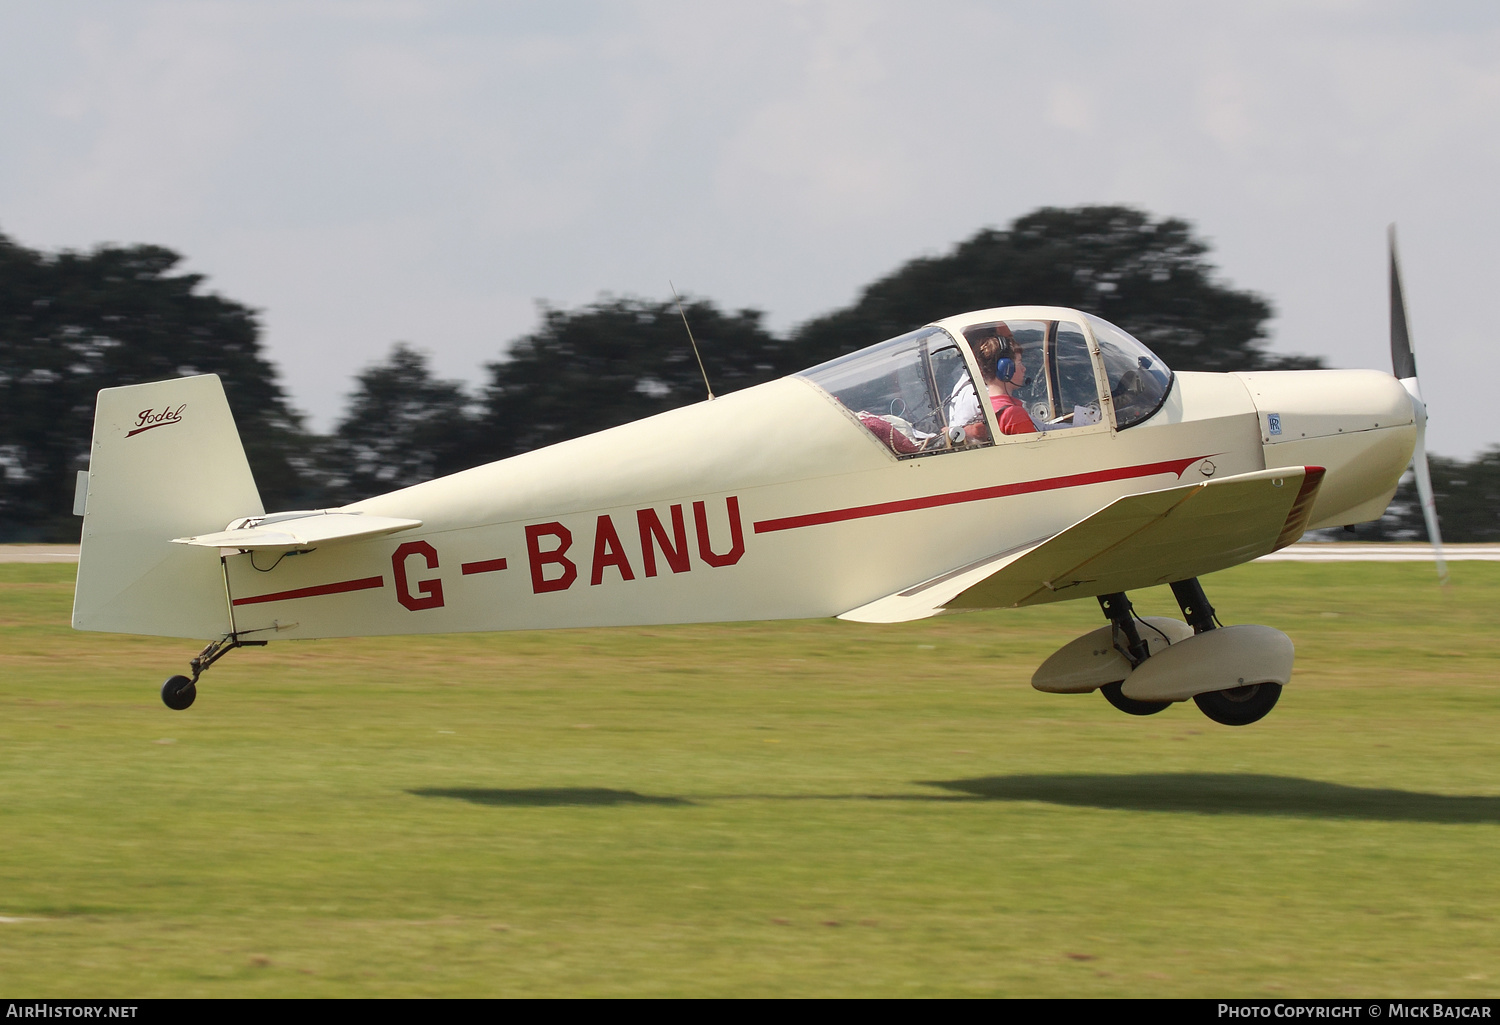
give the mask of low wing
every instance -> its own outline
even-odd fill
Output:
[[[237,522],[241,524],[219,532],[173,539],[173,543],[216,548],[256,549],[316,546],[362,539],[411,529],[423,525],[421,520],[384,517],[365,514],[315,511],[291,516],[253,517]]]
[[[1325,471],[1320,467],[1286,467],[1239,475],[1170,489],[1123,497],[1059,533],[989,557],[847,612],[838,618],[862,622],[902,622],[951,612],[1023,606],[1107,594],[1186,579],[1252,560],[1295,542],[1303,533]]]

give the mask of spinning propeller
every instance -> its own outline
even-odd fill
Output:
[[[1412,460],[1420,502],[1429,537],[1433,547],[1440,583],[1445,586],[1450,582],[1442,551],[1441,540],[1425,446],[1426,408],[1421,395],[1405,306],[1396,248],[1395,229],[1393,224],[1389,230],[1390,268],[1390,332],[1393,373],[1414,400],[1417,420],[1417,435]]]

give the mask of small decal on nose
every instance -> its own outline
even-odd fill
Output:
[[[1268,431],[1270,435],[1276,436],[1282,433],[1281,421],[1279,413],[1267,413]]]

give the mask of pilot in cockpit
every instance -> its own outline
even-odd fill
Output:
[[[1002,434],[1013,435],[1036,433],[1038,429],[1015,393],[1025,386],[1027,375],[1023,351],[1008,326],[1003,323],[965,332],[980,369]],[[949,399],[949,422],[956,425],[968,424],[971,433],[982,420],[975,392],[961,381]]]

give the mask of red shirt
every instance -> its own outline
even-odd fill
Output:
[[[1036,433],[1037,429],[1021,402],[1012,395],[990,395],[990,401],[998,419],[1001,433],[1007,435]]]

